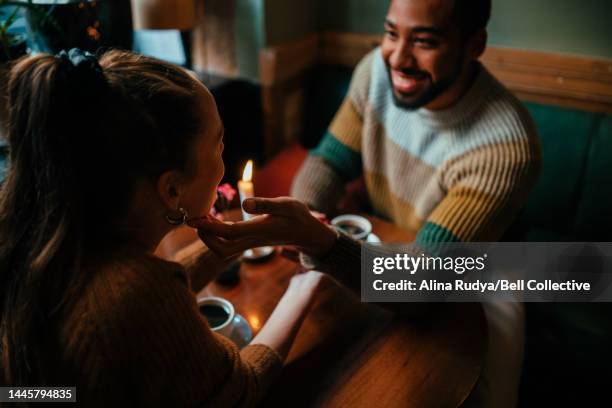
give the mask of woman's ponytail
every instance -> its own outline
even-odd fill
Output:
[[[23,339],[43,344],[54,315],[61,305],[67,291],[77,290],[78,283],[85,279],[77,273],[82,253],[84,205],[81,192],[83,180],[83,165],[87,158],[82,155],[93,142],[88,139],[87,128],[99,126],[97,116],[102,114],[109,99],[110,89],[94,56],[75,50],[55,56],[43,55],[28,57],[17,62],[11,71],[8,88],[9,110],[8,140],[10,149],[7,177],[0,193],[0,309],[3,358],[8,381],[16,383],[34,379],[33,373],[42,374],[36,365],[43,364],[46,357],[36,344],[22,343]],[[19,310],[19,319],[12,313],[4,312]],[[27,366],[32,372],[23,372]],[[65,273],[48,273],[61,270]]]

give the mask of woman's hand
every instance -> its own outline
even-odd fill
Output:
[[[233,223],[221,222],[210,217],[190,220],[189,225],[198,229],[198,234],[202,240],[209,248],[222,257],[229,257],[242,252],[246,249],[269,245],[294,245],[303,252],[312,256],[321,256],[329,251],[337,238],[337,233],[319,221],[310,212],[307,206],[299,201],[289,197],[277,198],[251,198],[244,201],[243,207],[246,212],[260,215],[249,220]]]
[[[312,270],[306,272],[297,274],[293,276],[288,287],[286,294],[291,295],[295,302],[298,297],[305,300],[310,305],[313,301],[316,293],[324,284],[324,282],[331,282],[331,278],[327,277],[324,273]]]
[[[312,306],[316,297],[317,293],[325,284],[333,281],[324,274],[316,271],[309,271],[309,272],[298,274],[292,277],[288,288],[268,320],[257,335],[250,344],[263,344],[273,349],[279,353],[284,360],[288,354],[294,339],[305,317]]]

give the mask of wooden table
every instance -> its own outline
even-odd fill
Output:
[[[444,305],[432,315],[418,321],[402,319],[376,306],[360,303],[359,298],[345,288],[332,284],[322,290],[315,305],[300,330],[290,353],[283,374],[261,405],[303,407],[318,406],[343,407],[458,407],[471,392],[480,374],[486,345],[486,324],[480,304],[461,303]],[[232,288],[212,282],[200,294],[224,297],[233,303],[237,312],[246,318],[256,334],[267,320],[286,288],[291,277],[300,271],[300,266],[277,253],[274,257],[260,264],[242,264],[239,283]],[[385,242],[406,242],[414,240],[414,236],[387,222],[371,218],[375,233]]]

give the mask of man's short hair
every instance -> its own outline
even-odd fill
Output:
[[[454,7],[454,15],[463,32],[468,36],[480,30],[485,28],[490,18],[491,10],[491,0],[455,0]]]

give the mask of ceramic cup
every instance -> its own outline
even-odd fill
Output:
[[[236,313],[231,302],[225,299],[218,297],[202,297],[197,300],[199,311],[207,320],[212,331],[216,332],[223,335],[231,340],[240,348],[244,347],[253,339],[253,333],[248,323],[240,314]]]
[[[365,240],[372,232],[372,225],[369,220],[359,215],[348,214],[344,215],[338,216],[331,220],[331,225],[347,234],[356,240]]]
[[[200,311],[208,320],[210,328],[214,331],[224,335],[229,338],[233,329],[233,323],[235,312],[233,305],[228,301],[219,297],[204,297],[199,299],[198,300],[198,307]]]

